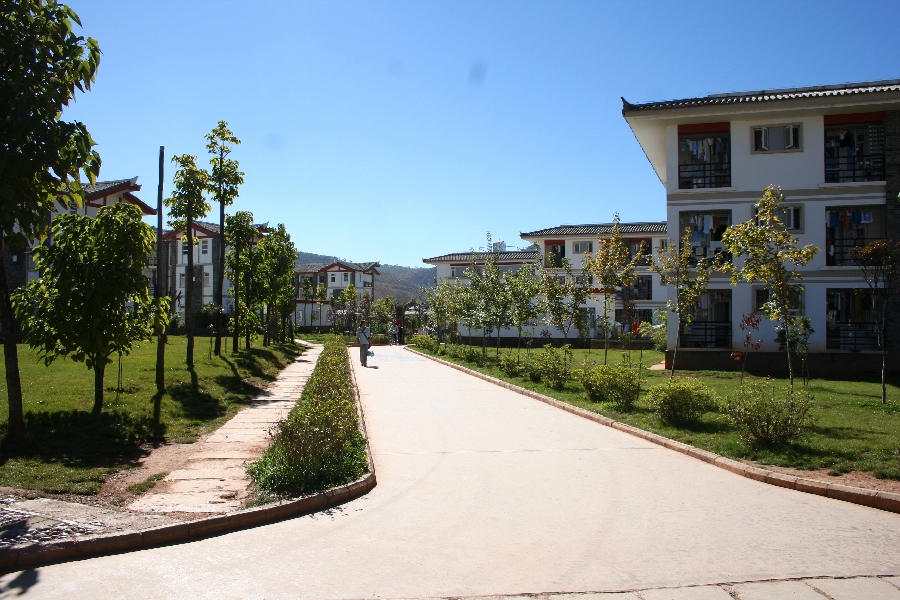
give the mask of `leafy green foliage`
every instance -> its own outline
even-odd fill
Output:
[[[760,307],[785,335],[790,381],[793,388],[794,372],[791,351],[792,332],[801,316],[794,311],[795,300],[803,290],[801,274],[796,269],[806,266],[821,249],[812,245],[799,247],[797,239],[787,230],[782,220],[785,199],[779,187],[769,185],[765,190],[763,197],[755,203],[756,218],[730,226],[723,235],[722,244],[736,258],[743,258],[742,266],[736,267],[732,262],[718,261],[716,267],[730,273],[733,286],[742,280],[750,283],[761,282],[766,284],[769,294],[768,301]]]
[[[260,325],[255,310],[257,297],[256,286],[252,285],[255,273],[256,262],[252,253],[254,239],[260,234],[253,224],[253,214],[247,211],[239,211],[232,215],[227,215],[225,223],[226,242],[230,249],[226,256],[226,270],[233,287],[232,292],[235,303],[235,316],[232,326],[232,332],[234,336],[233,351],[237,351],[239,336],[251,337]]]
[[[260,241],[255,250],[258,260],[256,264],[257,272],[255,279],[259,286],[259,293],[262,300],[267,306],[268,321],[266,325],[267,345],[273,339],[278,329],[277,318],[289,315],[294,311],[296,291],[294,284],[294,263],[298,256],[296,249],[284,225],[279,223]]]
[[[588,396],[593,402],[611,402],[617,410],[631,410],[639,396],[641,385],[639,373],[624,364],[612,365],[607,364],[599,365],[585,362],[582,367],[573,371],[573,377],[583,385]]]
[[[811,408],[814,401],[813,396],[806,391],[778,390],[771,380],[747,382],[725,398],[721,409],[745,443],[761,446],[780,446],[798,439],[805,428],[811,425]]]
[[[154,322],[165,317],[157,314],[156,305],[149,296],[147,279],[142,272],[155,241],[154,231],[141,220],[140,209],[130,204],[119,203],[99,209],[96,218],[79,215],[60,215],[52,225],[53,244],[35,248],[37,268],[44,274],[15,292],[14,301],[25,341],[33,348],[38,348],[46,365],[65,355],[95,370],[99,379],[96,387],[94,412],[100,413],[103,402],[102,373],[114,353],[129,354],[135,341],[150,338],[154,331]]]
[[[540,307],[545,314],[544,321],[562,331],[566,340],[573,324],[580,330],[579,320],[585,315],[581,308],[586,302],[590,292],[590,288],[586,281],[577,281],[572,272],[570,263],[567,258],[563,257],[558,260],[554,259],[551,264],[556,265],[551,267],[540,267],[540,276],[539,291],[543,298]]]
[[[313,372],[305,386],[298,404],[286,419],[275,425],[272,443],[260,460],[248,466],[248,473],[259,488],[267,492],[288,495],[309,493],[350,482],[367,472],[366,441],[359,430],[355,404],[356,396],[350,372],[349,354],[343,343],[332,339],[326,344]]]
[[[544,350],[540,355],[540,370],[542,380],[550,387],[556,389],[562,389],[570,378],[570,372],[572,357],[571,345],[566,344],[560,348],[555,348],[550,344],[544,345]]]
[[[509,350],[504,353],[502,353],[498,360],[498,366],[503,373],[510,377],[515,377],[519,375],[523,372],[523,366],[518,356],[513,354],[511,350]]]
[[[654,413],[663,421],[671,424],[683,426],[693,426],[699,422],[703,414],[716,408],[715,396],[709,388],[701,382],[693,379],[677,379],[671,381],[667,384],[659,385],[650,389],[647,394],[647,400]]]
[[[411,344],[432,353],[438,353],[440,346],[440,342],[435,338],[425,335],[413,335],[410,341]]]

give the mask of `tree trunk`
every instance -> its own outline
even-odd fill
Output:
[[[214,355],[219,356],[221,353],[221,333],[223,309],[224,264],[225,258],[225,203],[220,201],[220,217],[219,250],[217,259],[216,272],[217,284],[215,288],[214,302],[219,309],[216,314]]]
[[[236,269],[234,275],[234,304],[233,325],[233,354],[239,351],[239,337],[240,333],[239,329],[240,321],[240,296],[239,292],[241,275],[240,271]],[[240,264],[239,252],[235,251],[235,261],[236,267]]]
[[[677,313],[678,315],[676,337],[676,342],[675,347],[673,353],[673,357],[670,376],[670,381],[674,379],[675,374],[676,362],[678,348],[680,344],[681,322],[680,313]]]
[[[157,208],[157,255],[155,297],[157,301],[157,311],[161,311],[159,300],[165,295],[164,283],[167,279],[167,274],[162,274],[163,256],[163,198],[164,158],[165,154],[164,147],[160,146]],[[156,388],[159,393],[165,392],[165,356],[166,334],[165,327],[160,327],[157,338]]]
[[[0,321],[2,325],[4,340],[5,372],[8,392],[9,417],[8,424],[8,439],[17,444],[22,441],[24,434],[24,424],[22,395],[15,330],[16,329],[8,287],[4,259],[5,241],[0,237]]]
[[[189,369],[194,368],[194,357],[193,302],[193,240],[192,236],[193,224],[193,218],[188,217],[187,224],[186,242],[188,245],[187,262],[185,278],[185,321],[187,340],[186,362]]]
[[[787,319],[784,323],[785,341],[789,370],[790,391],[793,392],[794,384],[794,374],[790,338],[790,329]]]
[[[156,375],[156,381],[157,391],[161,393],[165,391],[165,353],[166,337],[165,328],[161,326],[157,341],[157,352]]]
[[[95,386],[94,395],[94,403],[92,411],[93,416],[101,414],[104,400],[104,386],[105,362],[97,361],[94,365]]]
[[[607,302],[606,295],[604,295],[604,365],[608,364],[607,363],[608,347],[609,330],[610,330],[608,318]]]

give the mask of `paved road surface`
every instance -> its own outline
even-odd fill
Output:
[[[395,348],[376,348],[369,369],[357,369],[379,483],[369,495],[327,512],[187,544],[57,565],[1,578],[0,589],[34,598],[410,598],[532,593],[597,592],[822,576],[900,575],[900,515],[758,483],[556,409]],[[726,588],[714,586],[641,592],[645,600],[668,598],[724,598]],[[761,597],[825,598],[805,582],[785,582],[782,591],[800,584],[800,595],[778,595],[745,589],[745,600]],[[887,595],[899,591],[886,579],[862,579],[854,584],[876,586]],[[845,586],[838,599],[861,597],[839,580],[826,580],[821,586]],[[635,600],[636,594],[622,594],[613,600]]]

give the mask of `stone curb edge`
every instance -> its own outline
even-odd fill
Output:
[[[369,472],[353,482],[298,499],[282,501],[273,504],[218,516],[142,530],[66,539],[23,547],[0,549],[0,574],[78,559],[82,559],[146,549],[172,544],[186,542],[267,524],[330,508],[361,497],[373,489],[377,484],[371,450],[367,441],[366,448]],[[356,378],[351,364],[350,369],[356,391],[361,430],[365,437],[366,431]]]
[[[749,465],[617,421],[604,416],[459,365],[424,353],[405,346],[408,351],[510,390],[540,401],[565,411],[607,426],[692,457],[742,476],[765,483],[862,505],[891,512],[900,513],[900,494],[829,483],[775,472]]]

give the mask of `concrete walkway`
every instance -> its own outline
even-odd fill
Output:
[[[880,576],[900,576],[900,515],[759,483],[573,415],[396,348],[378,347],[368,369],[357,369],[379,484],[366,496],[326,512],[186,544],[51,566],[0,577],[0,593],[38,598],[440,598],[538,594],[540,598],[631,600],[823,599],[899,599],[898,580]]]
[[[268,432],[272,425],[286,416],[297,401],[322,349],[322,345],[313,345],[294,361],[280,372],[276,379],[245,408],[204,440],[195,444],[196,448],[183,467],[170,473],[150,491],[126,507],[131,510],[159,513],[225,513],[241,508],[247,496],[250,481],[246,474],[246,465],[259,458],[270,442]]]

